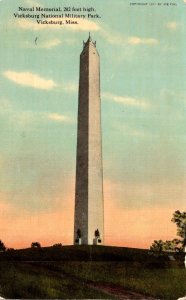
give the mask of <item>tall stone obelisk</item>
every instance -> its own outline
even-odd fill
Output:
[[[96,44],[89,35],[87,42],[83,44],[83,49],[80,56],[79,98],[78,115],[77,147],[76,170],[75,212],[74,229],[74,244],[104,244],[104,215],[103,192],[103,179],[102,156],[101,125],[101,112],[100,89],[100,66],[99,55],[96,48]]]

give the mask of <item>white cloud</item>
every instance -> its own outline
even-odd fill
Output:
[[[79,19],[81,20],[78,20],[79,25],[65,25],[65,28],[68,29],[78,31],[96,31],[100,30],[100,26],[96,23],[92,21],[84,19],[85,20]],[[73,19],[72,20],[73,22]]]
[[[76,39],[70,38],[63,38],[62,40],[58,38],[54,38],[49,40],[42,40],[42,38],[38,37],[37,40],[33,39],[31,40],[33,41],[28,40],[23,42],[21,45],[21,47],[26,48],[39,49],[37,48],[43,49],[47,49],[49,50],[60,45],[61,44],[67,44],[71,45],[76,43]]]
[[[24,0],[26,4],[27,5],[32,7],[35,6],[42,6],[38,1],[32,0]]]
[[[119,103],[125,106],[131,106],[138,107],[142,109],[147,109],[149,105],[144,99],[140,99],[126,96],[120,96],[109,93],[102,93],[103,97],[114,102]]]
[[[3,114],[8,112],[12,110],[12,103],[8,100],[10,99],[4,98],[0,98],[0,102],[1,112],[3,112]]]
[[[158,40],[153,38],[145,38],[135,37],[132,37],[128,38],[128,44],[133,45],[154,45],[158,44]]]
[[[179,24],[177,22],[173,21],[171,22],[169,22],[165,24],[167,28],[174,31],[175,30],[179,27]]]
[[[70,120],[68,116],[67,118],[67,116],[56,113],[49,113],[48,115],[47,113],[47,118],[50,120],[58,122],[69,122]]]
[[[153,38],[142,38],[134,36],[132,37],[128,37],[124,35],[114,32],[109,28],[106,29],[102,28],[101,27],[100,32],[105,39],[111,44],[119,45],[121,46],[134,45],[154,45],[158,44],[158,40]]]
[[[111,32],[111,30],[109,28],[106,30],[102,28],[101,31],[102,36],[111,44],[117,44],[121,46],[122,45],[126,44],[126,38],[124,36],[117,33],[117,35],[115,32]]]
[[[78,86],[77,88],[77,84],[73,83],[67,83],[63,85],[62,89],[66,92],[77,92]]]
[[[61,45],[61,41],[59,39],[55,38],[56,39],[49,40],[44,42],[40,44],[38,39],[38,46],[39,48],[43,48],[50,49],[59,45],[60,43]]]
[[[129,129],[125,131],[127,132],[125,132],[123,133],[130,136],[139,137],[145,137],[145,133],[141,131],[132,129],[127,128]]]
[[[42,25],[42,26],[37,24],[36,22],[33,22],[27,19],[18,19],[17,22],[18,27],[19,27],[25,30],[29,30],[38,31],[46,28],[46,25]],[[51,27],[53,27],[52,25]]]
[[[27,71],[25,72],[17,72],[8,70],[4,72],[4,76],[10,80],[20,85],[35,88],[35,89],[50,90],[58,86],[57,85],[52,79],[45,79],[36,74]]]
[[[38,122],[50,120],[50,121],[59,122],[69,123],[74,122],[72,118],[68,116],[53,112],[45,112],[43,111],[39,112],[28,110],[24,110],[20,111],[16,109],[8,99],[4,98],[0,98],[0,103],[1,109],[0,114],[3,116],[12,123],[16,123],[18,125],[24,126],[33,122],[35,123]]]
[[[127,125],[126,124],[122,124],[122,125],[117,124],[114,126],[118,131],[119,129],[122,133],[123,134],[126,136],[130,136],[142,138],[146,136],[148,136],[146,135],[148,134],[143,131],[138,129],[132,128],[131,128]]]

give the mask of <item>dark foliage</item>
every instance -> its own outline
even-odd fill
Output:
[[[0,240],[0,252],[2,252],[6,251],[6,248],[3,242]]]
[[[32,242],[31,247],[32,248],[41,248],[41,244],[38,242]]]

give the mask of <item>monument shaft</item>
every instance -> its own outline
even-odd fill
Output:
[[[83,51],[80,56],[80,67],[79,90],[78,122],[77,143],[76,176],[75,209],[74,236],[74,243],[78,243],[78,237],[82,244],[89,244],[98,243],[103,244],[104,234],[103,182],[102,153],[101,128],[101,114],[100,91],[100,68],[99,55],[96,49],[95,43],[93,43],[90,37],[84,45]],[[96,240],[95,233],[96,229],[98,233]]]

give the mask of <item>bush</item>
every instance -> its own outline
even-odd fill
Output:
[[[32,248],[41,248],[41,244],[38,242],[32,242],[31,247]]]
[[[52,246],[54,248],[62,248],[62,244],[61,243],[57,243]]]
[[[6,248],[3,242],[0,240],[0,252],[5,252],[6,250]]]

